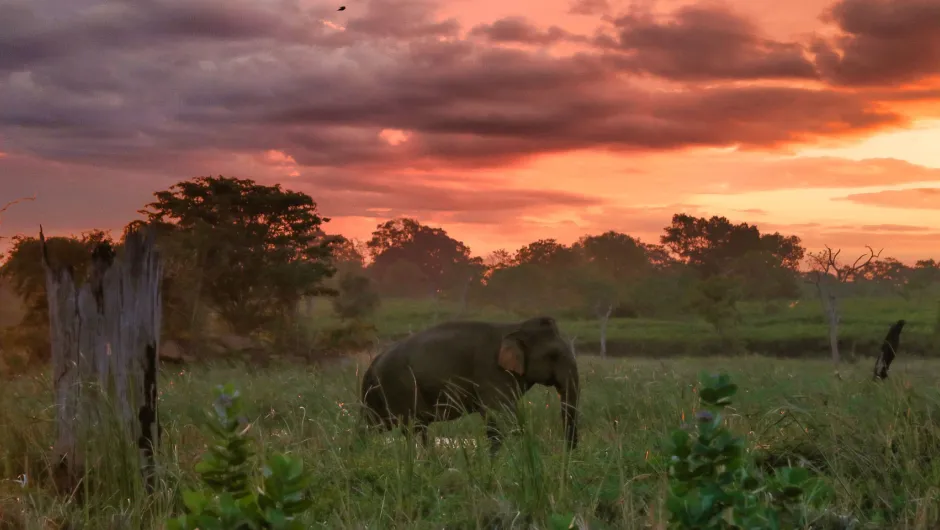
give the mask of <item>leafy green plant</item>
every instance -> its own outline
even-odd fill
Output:
[[[670,438],[670,491],[667,503],[671,528],[711,530],[716,529],[775,529],[804,527],[807,523],[805,510],[800,509],[802,504],[814,504],[822,500],[827,492],[823,484],[803,467],[779,467],[769,476],[764,475],[745,451],[745,440],[722,425],[722,412],[738,389],[727,374],[703,375],[699,394],[703,408],[697,413],[695,427],[674,430]]]
[[[183,492],[183,500],[186,510],[184,514],[168,522],[168,530],[214,530],[219,529],[254,530],[258,529],[291,530],[304,528],[298,517],[312,504],[306,493],[312,477],[304,471],[302,461],[283,454],[273,454],[263,467],[261,484],[256,486],[252,471],[253,451],[250,445],[247,422],[242,415],[241,394],[230,384],[214,389],[216,397],[213,407],[214,417],[207,423],[216,438],[195,468],[204,486],[203,490],[187,490]]]

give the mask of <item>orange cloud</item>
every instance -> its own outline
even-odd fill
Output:
[[[409,132],[397,129],[384,129],[378,134],[382,139],[386,141],[389,145],[396,146],[407,141],[411,135]]]
[[[889,232],[928,232],[932,230],[932,227],[907,225],[887,224],[880,224],[878,225],[864,225],[860,227],[861,230],[866,231]]]
[[[841,199],[851,201],[856,203],[895,208],[940,210],[940,187],[933,187],[929,188],[918,188],[898,190],[889,190],[870,193],[860,193],[847,195]]]
[[[262,162],[291,177],[296,177],[300,175],[298,166],[296,160],[291,156],[281,151],[275,150],[267,150],[262,157]]]

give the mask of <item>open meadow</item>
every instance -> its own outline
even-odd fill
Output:
[[[289,451],[313,471],[313,505],[303,521],[309,528],[380,529],[567,528],[574,517],[587,522],[587,528],[666,528],[667,465],[663,443],[670,432],[696,413],[698,373],[725,370],[740,387],[728,415],[728,424],[765,463],[806,465],[819,472],[832,493],[825,506],[812,512],[828,520],[816,528],[938,528],[940,517],[940,361],[898,358],[886,383],[873,383],[868,362],[843,366],[838,380],[828,362],[745,357],[604,360],[586,355],[579,358],[583,388],[581,444],[565,461],[557,398],[549,388],[535,386],[524,399],[526,430],[510,438],[495,460],[476,448],[487,442],[478,415],[431,426],[437,447],[425,452],[396,431],[356,444],[353,439],[359,376],[369,358],[361,356],[350,361],[320,366],[279,366],[262,370],[236,366],[165,367],[160,381],[160,407],[163,430],[161,489],[151,497],[126,492],[127,481],[109,474],[120,448],[96,458],[80,505],[51,494],[44,463],[53,437],[50,381],[44,376],[24,377],[0,389],[0,455],[2,528],[158,528],[181,507],[180,489],[194,485],[194,466],[209,437],[202,423],[215,385],[232,382],[243,394],[252,437],[261,451]],[[25,472],[26,486],[14,481]]]
[[[869,358],[872,365],[890,326],[899,319],[906,319],[901,341],[902,355],[940,358],[940,305],[935,298],[869,297],[856,296],[843,300],[839,344],[844,358]],[[777,357],[827,358],[829,354],[828,325],[819,300],[808,295],[797,299],[738,303],[740,318],[737,331],[747,351]],[[659,358],[679,356],[722,355],[728,349],[713,326],[692,313],[664,318],[610,318],[607,328],[608,353],[612,356],[648,357]],[[438,322],[454,318],[505,321],[517,320],[531,316],[491,306],[470,307],[462,311],[452,304],[392,298],[383,300],[373,317],[379,341],[400,338]],[[600,320],[579,315],[556,315],[563,332],[570,338],[575,338],[579,351],[597,352],[600,335]],[[339,324],[327,300],[315,300],[305,322],[313,334]]]

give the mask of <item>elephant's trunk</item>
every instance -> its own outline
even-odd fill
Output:
[[[577,368],[572,368],[563,378],[557,378],[554,386],[559,394],[560,398],[562,418],[567,446],[569,450],[577,447],[578,441],[578,420],[579,380]]]

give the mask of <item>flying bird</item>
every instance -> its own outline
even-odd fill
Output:
[[[344,11],[346,8],[346,6],[340,6],[337,11]]]

